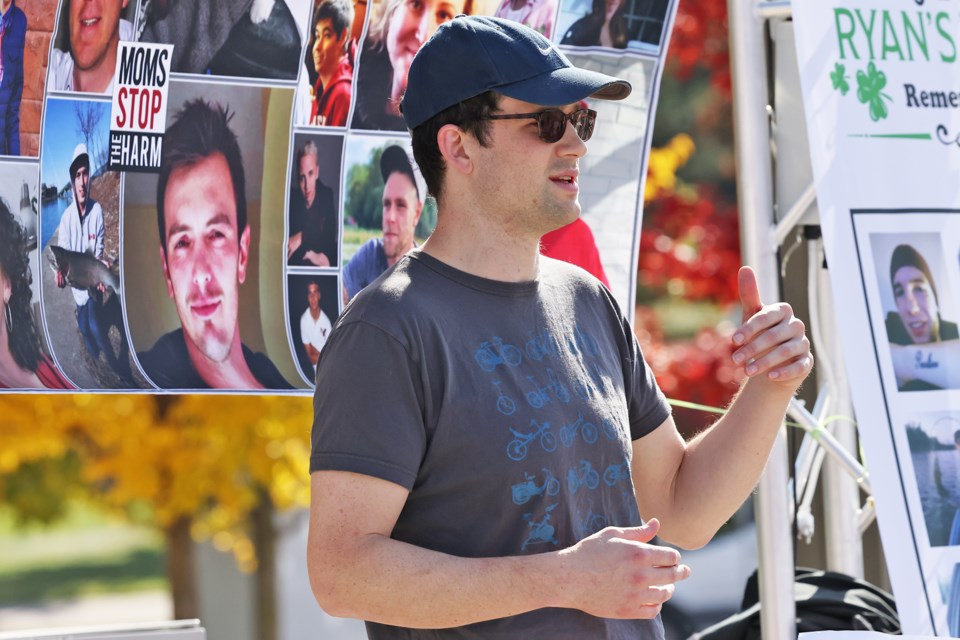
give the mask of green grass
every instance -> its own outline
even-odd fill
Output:
[[[30,525],[19,528],[9,511],[0,508],[0,595],[0,606],[16,603],[25,603],[93,594],[167,589],[162,539],[154,530],[117,521],[89,508],[73,506],[62,520],[51,526]]]

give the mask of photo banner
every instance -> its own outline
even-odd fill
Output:
[[[815,187],[842,348],[851,387],[859,434],[869,470],[885,557],[904,634],[960,636],[960,334],[960,99],[960,1],[884,0],[873,2],[811,0],[793,5],[793,19]]]
[[[604,281],[632,319],[645,176],[658,89],[676,8],[673,0],[371,0],[229,0],[209,3],[180,0],[106,0],[96,9],[78,0],[15,1],[4,15],[0,91],[0,271],[4,282],[3,331],[0,335],[0,391],[68,391],[311,393],[318,355],[344,306],[411,246],[424,243],[437,223],[437,212],[412,154],[409,136],[397,108],[412,56],[440,24],[462,13],[520,21],[543,34],[576,65],[624,78],[635,88],[622,102],[586,100],[599,118],[579,175],[582,219],[543,238],[543,253],[578,264]]]

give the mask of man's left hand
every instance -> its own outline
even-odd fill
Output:
[[[765,305],[761,300],[756,275],[750,267],[742,267],[738,275],[740,297],[743,310],[743,322],[733,335],[733,343],[737,348],[733,355],[734,362],[743,368],[745,375],[750,378],[762,377],[770,382],[789,389],[791,393],[797,389],[813,367],[813,359],[803,322],[795,317],[789,303],[780,303]]]

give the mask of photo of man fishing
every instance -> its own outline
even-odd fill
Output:
[[[93,389],[126,389],[148,387],[132,360],[124,323],[120,282],[119,243],[120,180],[116,173],[107,170],[109,103],[52,99],[47,102],[46,128],[54,134],[44,136],[41,169],[41,200],[42,294],[46,323],[52,351],[64,372],[81,387]]]

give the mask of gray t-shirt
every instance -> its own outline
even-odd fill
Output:
[[[649,433],[667,418],[670,410],[614,300],[601,283],[578,268],[541,256],[540,278],[532,282],[506,283],[480,278],[455,269],[415,250],[374,286],[367,288],[345,309],[322,352],[318,367],[310,470],[341,470],[376,476],[411,490],[392,535],[397,540],[462,557],[497,557],[560,550],[606,526],[641,525],[630,472],[631,441]],[[662,639],[660,621],[601,620],[574,609],[547,609],[452,629],[417,631],[368,622],[368,634],[373,639],[552,638]]]

